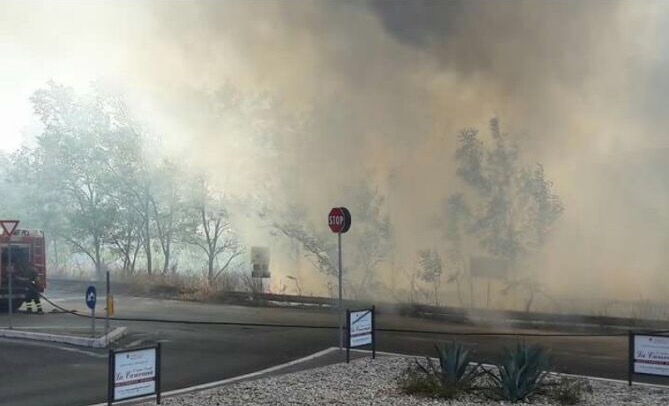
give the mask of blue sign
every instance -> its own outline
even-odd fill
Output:
[[[96,290],[95,286],[92,286],[92,285],[87,288],[85,297],[86,303],[89,309],[93,310],[95,308],[96,302]]]

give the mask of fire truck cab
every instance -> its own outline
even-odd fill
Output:
[[[19,309],[29,295],[30,289],[37,288],[38,292],[43,293],[46,287],[46,272],[45,241],[43,232],[38,230],[24,230],[16,229],[10,237],[6,234],[0,236],[0,312],[7,312],[9,307],[9,280],[10,274],[12,279],[12,298],[11,305],[13,310]],[[30,278],[25,276],[36,273],[37,278],[35,287],[30,282]]]

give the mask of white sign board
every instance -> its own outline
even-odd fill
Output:
[[[150,395],[156,393],[156,379],[157,375],[156,366],[156,348],[149,348],[140,350],[123,352],[114,354],[114,400],[121,400],[146,395]]]
[[[356,347],[366,345],[372,343],[372,310],[365,310],[361,311],[350,312],[350,323],[349,327],[350,335],[350,347]]]
[[[634,335],[634,373],[669,376],[669,337],[652,336],[644,335]]]

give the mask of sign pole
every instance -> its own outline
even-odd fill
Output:
[[[372,308],[372,355],[372,359],[376,359],[376,316],[375,305],[373,305]]]
[[[351,314],[350,310],[346,310],[347,330],[346,337],[347,335],[346,350],[346,360],[348,364],[350,361],[350,357],[351,335],[351,326],[350,322],[351,318]]]
[[[115,368],[114,355],[114,350],[110,348],[108,358],[108,379],[107,386],[108,384],[107,391],[107,405],[110,406],[112,405],[114,397]]]
[[[7,235],[7,239],[8,245],[7,249],[8,253],[7,269],[8,283],[8,303],[9,325],[9,329],[13,329],[13,276],[15,270],[11,258],[12,247],[11,242],[11,238],[19,223],[19,220],[0,220],[0,226],[4,232],[4,235]]]
[[[351,223],[351,216],[349,210],[344,207],[336,207],[331,209],[328,215],[328,225],[332,232],[338,234],[338,288],[339,292],[338,302],[339,324],[339,349],[343,350],[344,330],[343,332],[344,316],[343,293],[342,250],[342,239],[341,234],[346,232],[350,229]]]
[[[108,336],[110,328],[110,318],[109,320],[110,314],[109,315],[110,309],[110,274],[109,270],[107,270],[106,275],[106,307],[105,330],[105,335],[107,336],[107,340],[109,339]],[[109,342],[107,342],[107,345],[109,345]]]
[[[634,335],[631,329],[628,333],[628,386],[632,386],[634,366]]]
[[[342,275],[342,254],[341,237],[341,233],[338,233],[338,277],[339,297],[338,301],[339,307],[339,346],[341,350],[343,347],[343,328],[344,320],[343,321],[344,314],[343,302],[342,295],[343,297]]]
[[[95,308],[96,304],[97,296],[96,290],[94,285],[91,285],[86,289],[85,300],[87,306],[91,311],[91,336],[95,338]]]
[[[11,234],[9,234],[8,241],[8,268],[7,266],[8,274],[8,301],[9,323],[9,329],[13,329],[13,286],[12,282],[14,275],[14,267],[12,263],[11,254],[12,250],[11,241]]]
[[[156,355],[155,376],[155,386],[156,392],[157,404],[161,404],[161,361],[161,355],[162,349],[160,341],[157,345]]]

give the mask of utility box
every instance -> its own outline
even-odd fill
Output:
[[[270,252],[268,247],[251,247],[251,254],[252,276],[254,278],[270,278],[271,274],[269,270],[270,256]]]

